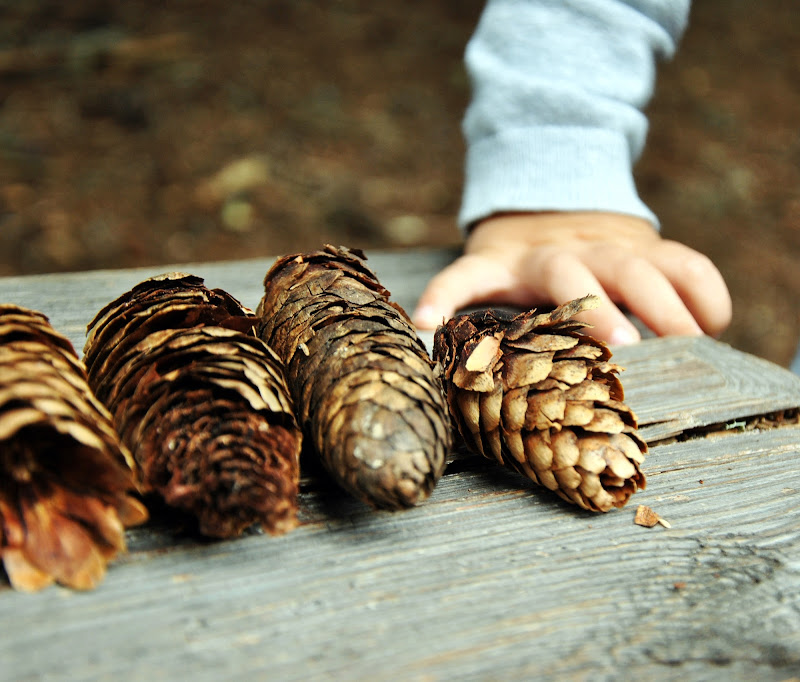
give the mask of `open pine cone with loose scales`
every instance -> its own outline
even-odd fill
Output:
[[[390,293],[379,283],[374,273],[365,265],[362,252],[326,245],[324,250],[280,258],[265,276],[265,294],[256,313],[262,318],[259,334],[278,354],[286,365],[287,380],[301,427],[332,477],[347,491],[376,508],[397,509],[407,508],[428,498],[444,469],[451,436],[449,419],[438,374],[406,313],[389,299]]]
[[[546,312],[530,311],[514,316],[488,311],[455,317],[435,331],[434,358],[443,364],[447,399],[457,430],[469,448],[512,468],[578,506],[596,512],[624,506],[634,492],[645,487],[645,477],[640,469],[647,447],[637,432],[637,420],[630,408],[623,403],[623,389],[618,377],[619,367],[609,362],[612,353],[605,344],[583,332],[587,324],[571,319],[579,313],[597,306],[597,296],[586,296]]]
[[[256,523],[272,534],[284,533],[296,525],[301,435],[293,414],[279,358],[254,334],[255,317],[225,291],[206,289],[201,278],[181,273],[171,273],[143,281],[105,307],[90,324],[84,355],[91,385],[111,412],[119,434],[131,450],[139,468],[143,492],[157,492],[167,503],[196,517],[200,532],[211,537],[234,537]]]
[[[131,493],[136,490],[132,472],[133,460],[114,430],[108,412],[90,391],[85,370],[69,340],[57,333],[43,314],[11,305],[0,305],[0,559],[14,589],[34,591],[56,582],[77,589],[92,589],[104,578],[107,562],[125,548],[124,528],[146,521],[147,511]]]

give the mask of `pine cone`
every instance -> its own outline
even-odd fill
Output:
[[[256,313],[262,318],[259,335],[275,349],[286,365],[287,378],[302,429],[335,480],[353,495],[377,508],[398,509],[413,506],[428,497],[443,471],[450,442],[449,420],[437,372],[403,309],[389,301],[389,292],[381,286],[373,272],[364,264],[362,252],[328,245],[322,251],[280,258],[265,277],[265,294]]]
[[[584,324],[570,318],[597,305],[597,297],[588,296],[539,315],[535,310],[512,317],[489,311],[455,317],[436,331],[433,357],[442,363],[449,407],[459,433],[469,448],[512,468],[588,511],[603,511],[624,506],[634,491],[645,488],[645,478],[639,467],[648,448],[638,434],[635,414],[623,403],[623,389],[617,375],[619,367],[608,362],[612,354],[604,343],[583,333]]]
[[[70,342],[51,327],[47,317],[37,312],[11,305],[0,305],[0,557],[14,589],[33,591],[57,581],[73,588],[88,589],[97,585],[104,575],[107,562],[125,547],[124,528],[147,520],[146,509],[128,492],[136,489],[131,470],[134,462],[114,431],[108,412],[90,391],[85,371]]]
[[[91,323],[84,354],[92,387],[111,412],[117,429],[141,469],[142,490],[158,492],[169,505],[185,510],[197,518],[200,532],[211,537],[234,537],[256,522],[270,533],[283,533],[296,525],[301,435],[294,418],[278,357],[254,335],[255,316],[226,292],[207,289],[200,278],[178,272],[145,280],[104,308]]]

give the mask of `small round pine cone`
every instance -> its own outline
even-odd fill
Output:
[[[348,492],[378,509],[403,509],[427,499],[443,471],[450,444],[450,424],[438,374],[415,330],[404,311],[389,300],[389,293],[365,264],[363,253],[327,245],[322,251],[280,258],[265,277],[265,294],[256,313],[262,318],[258,334],[282,357],[300,425],[333,478]]]
[[[78,589],[94,588],[104,576],[107,562],[125,548],[124,528],[146,521],[147,511],[131,494],[136,488],[132,473],[133,461],[111,424],[110,415],[89,389],[85,370],[69,340],[57,333],[43,314],[11,305],[0,305],[0,556],[13,587],[30,592],[56,582]]]
[[[201,533],[214,537],[233,537],[257,522],[270,533],[283,533],[296,525],[301,435],[295,421],[279,358],[254,334],[255,316],[224,291],[206,289],[201,278],[172,272],[143,282],[104,308],[90,325],[85,352],[90,381],[113,415],[115,425],[132,452],[140,470],[143,491],[156,491],[168,504],[194,515]]]
[[[571,318],[597,304],[597,297],[589,296],[542,313],[533,310],[513,317],[489,311],[454,317],[436,331],[433,358],[442,363],[448,403],[456,428],[469,448],[514,469],[580,507],[597,512],[624,506],[634,492],[645,487],[645,477],[640,469],[647,447],[637,432],[636,416],[624,402],[623,390],[618,375],[619,367],[609,362],[612,353],[605,344],[583,332],[586,325]]]

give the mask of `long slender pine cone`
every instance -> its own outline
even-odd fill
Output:
[[[114,431],[109,413],[90,391],[84,367],[69,340],[57,333],[43,314],[13,305],[0,305],[0,557],[13,588],[32,592],[55,582],[83,590],[95,587],[105,575],[107,562],[125,548],[124,528],[147,520],[146,508],[130,494],[137,489],[132,474],[133,459]]]
[[[399,509],[410,507],[426,499],[442,474],[451,436],[448,414],[437,371],[403,309],[389,300],[390,293],[380,284],[360,251],[326,245],[324,250],[280,258],[266,275],[264,296],[256,313],[261,317],[260,335],[283,359],[300,426],[333,478],[347,491],[376,508]]]
[[[606,345],[583,332],[587,325],[571,318],[597,305],[597,297],[587,296],[541,314],[533,310],[513,317],[490,311],[454,317],[436,331],[433,357],[443,364],[448,404],[457,429],[469,448],[512,468],[582,508],[598,512],[624,506],[634,492],[645,487],[645,477],[640,468],[648,447],[638,435],[636,416],[624,402],[623,389],[618,377],[619,367],[609,362],[611,353]]]
[[[200,532],[211,537],[234,537],[256,523],[272,534],[284,533],[296,525],[301,435],[295,421],[279,358],[255,335],[253,313],[224,291],[206,289],[201,278],[181,273],[170,273],[141,282],[100,311],[90,325],[84,355],[92,387],[112,413],[115,426],[139,465],[142,491],[158,493],[167,503],[196,517]]]

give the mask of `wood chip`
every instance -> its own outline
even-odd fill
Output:
[[[659,524],[667,528],[671,528],[671,524],[667,521],[663,519],[650,507],[643,505],[639,505],[637,508],[634,520],[635,524],[646,527],[651,528]]]

